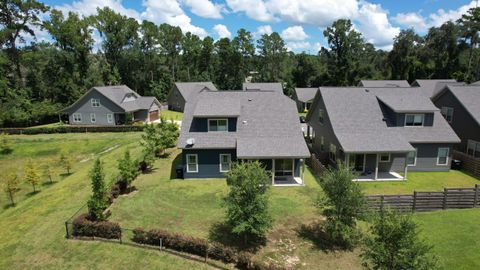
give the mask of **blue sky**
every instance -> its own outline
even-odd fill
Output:
[[[159,24],[164,22],[180,26],[184,32],[190,31],[202,37],[209,35],[216,39],[223,37],[233,37],[239,28],[245,28],[257,36],[274,31],[279,32],[286,41],[288,48],[296,52],[302,51],[316,53],[320,47],[326,45],[322,32],[328,26],[337,18],[348,18],[352,20],[356,29],[361,32],[365,39],[380,48],[389,50],[395,37],[401,29],[412,27],[420,34],[425,34],[429,27],[438,26],[448,20],[456,20],[471,7],[476,6],[476,1],[468,0],[289,0],[142,0],[43,0],[46,4],[65,12],[74,11],[83,15],[90,15],[95,12],[96,7],[108,6],[118,12],[140,20],[147,19]],[[48,39],[46,33],[39,33],[39,39]],[[98,35],[95,39],[100,42]]]

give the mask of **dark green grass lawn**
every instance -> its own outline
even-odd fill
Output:
[[[165,253],[123,245],[109,243],[66,240],[65,235],[64,221],[86,202],[90,194],[90,182],[87,175],[94,160],[88,160],[75,166],[73,174],[52,185],[33,196],[27,197],[20,201],[17,206],[6,209],[0,213],[0,269],[207,269],[206,265],[190,261]],[[121,144],[118,148],[101,155],[107,174],[107,179],[111,179],[115,172],[117,158],[122,155],[125,148],[130,148],[134,151],[138,151],[138,140],[141,134],[135,133],[122,134],[118,133],[95,133],[91,134],[69,134],[20,136],[22,140],[15,144],[15,151],[11,159],[1,159],[0,164],[5,167],[14,166],[23,161],[22,157],[35,157],[37,153],[50,149],[66,149],[76,153],[80,156],[98,152],[105,147],[116,144]],[[35,144],[36,141],[47,143],[48,147],[41,143]]]

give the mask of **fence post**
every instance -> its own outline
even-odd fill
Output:
[[[162,238],[160,238],[160,251],[162,248]]]
[[[412,212],[415,212],[416,208],[417,193],[418,192],[414,191],[413,201]]]
[[[120,230],[120,235],[119,240],[120,244],[122,244],[122,240],[123,232],[121,228]]]
[[[445,211],[447,204],[447,195],[448,193],[446,188],[444,188],[444,192],[443,196],[444,194],[443,203],[443,208]]]
[[[479,191],[479,186],[477,183],[475,186],[474,202],[474,203],[473,207],[476,208],[478,203]]]
[[[70,237],[68,225],[68,221],[66,221],[65,224],[66,234],[66,238],[69,239],[70,239]]]

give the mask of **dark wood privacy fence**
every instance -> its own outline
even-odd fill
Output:
[[[476,176],[476,177],[480,177],[480,158],[475,158],[468,155],[462,152],[454,150],[453,153],[453,159],[457,159],[462,161],[462,168],[466,171]]]
[[[321,163],[319,159],[315,153],[312,153],[310,158],[308,161],[309,165],[317,175],[320,175],[327,170],[325,166]]]
[[[475,185],[475,188],[445,188],[444,191],[436,192],[415,192],[409,195],[379,195],[367,196],[367,204],[370,209],[378,211],[384,208],[390,208],[402,212],[421,212],[451,209],[459,209],[480,207],[480,185]]]

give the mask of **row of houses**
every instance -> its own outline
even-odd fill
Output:
[[[404,81],[363,81],[356,87],[297,88],[293,100],[283,94],[282,84],[278,83],[247,83],[239,90],[219,91],[209,82],[176,83],[168,96],[168,109],[184,112],[178,146],[182,151],[184,178],[220,178],[230,169],[231,163],[237,160],[259,160],[272,174],[272,185],[302,185],[306,159],[314,151],[324,164],[335,166],[342,162],[358,172],[359,180],[407,180],[409,171],[449,171],[453,149],[460,150],[471,155],[480,157],[480,113],[478,103],[480,99],[480,85],[467,85],[451,80],[418,80],[411,85]],[[140,108],[129,105],[132,100],[138,104],[149,98],[144,107],[133,112],[134,119],[143,118],[146,122],[158,119],[158,111],[166,107],[153,98],[139,96],[127,90],[125,86],[94,88],[79,101],[66,109],[72,119],[79,109],[86,109],[96,103],[96,97],[108,109],[110,105],[116,109],[123,107],[123,111],[113,113],[115,121],[131,108]],[[298,116],[298,112],[308,110],[305,127],[303,131]],[[102,91],[115,92],[110,88],[119,88],[117,95],[103,95],[114,104],[102,100]]]

